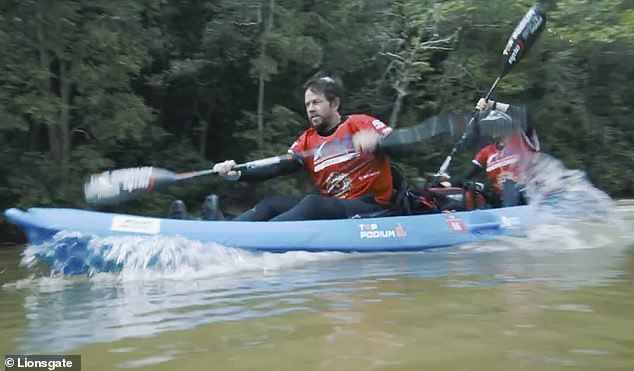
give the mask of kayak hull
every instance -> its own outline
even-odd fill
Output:
[[[39,244],[48,240],[61,231],[78,232],[84,234],[98,236],[127,235],[164,236],[181,236],[192,240],[217,243],[226,246],[251,250],[277,252],[302,251],[376,252],[385,251],[409,251],[450,246],[492,238],[502,235],[516,234],[530,224],[531,212],[527,205],[507,208],[448,213],[372,218],[278,222],[249,222],[181,220],[63,208],[32,208],[25,211],[13,208],[5,211],[5,216],[9,222],[22,228],[30,244]]]

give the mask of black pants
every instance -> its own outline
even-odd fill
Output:
[[[343,219],[352,217],[358,214],[364,214],[376,212],[383,210],[383,207],[375,202],[372,195],[365,196],[359,199],[342,199],[327,197],[319,195],[308,195],[299,201],[291,198],[280,196],[272,196],[266,198],[254,207],[246,211],[234,219],[236,221],[283,221],[306,220],[333,219]]]

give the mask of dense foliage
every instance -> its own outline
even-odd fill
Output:
[[[7,0],[0,3],[0,174],[0,208],[44,206],[90,207],[83,203],[82,183],[90,173],[118,167],[154,165],[180,172],[210,167],[212,162],[231,158],[242,161],[280,154],[306,126],[301,83],[318,70],[333,71],[343,78],[348,89],[343,111],[369,113],[402,128],[444,110],[470,110],[498,74],[501,50],[512,29],[530,4],[522,1],[416,0],[212,0]],[[523,62],[503,80],[496,93],[497,99],[528,104],[537,118],[543,149],[563,161],[569,167],[585,170],[596,185],[616,197],[634,195],[634,174],[628,170],[634,161],[634,94],[631,83],[634,79],[634,1],[553,0],[544,2],[549,18],[546,31]],[[224,204],[242,208],[273,190],[297,195],[306,190],[304,177],[286,177],[259,184],[231,183],[212,177],[119,206],[115,209],[162,216],[173,198],[182,198],[195,208],[207,193],[220,193]],[[437,169],[452,144],[430,140],[415,157],[402,160],[412,178]],[[457,173],[473,154],[464,151],[451,170]]]

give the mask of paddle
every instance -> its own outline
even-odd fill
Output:
[[[164,189],[174,184],[189,180],[194,178],[216,174],[212,169],[208,169],[182,173],[176,173],[169,170],[157,167],[136,167],[113,170],[93,175],[84,185],[84,195],[87,203],[101,205],[117,204],[131,200],[153,191]],[[456,132],[464,127],[464,116],[450,113],[445,113],[426,119],[421,123],[411,127],[396,130],[386,137],[381,139],[379,143],[380,150],[389,154],[401,152],[405,148],[437,135]],[[273,165],[286,161],[295,161],[299,158],[306,158],[314,155],[314,150],[297,153],[280,155],[236,165],[233,170],[240,170],[255,169]],[[348,148],[342,147],[341,149],[333,148],[335,152],[339,150],[343,153],[348,152]]]
[[[526,54],[540,34],[543,29],[546,22],[546,17],[544,9],[539,3],[530,8],[515,28],[508,40],[502,54],[502,66],[499,74],[483,99],[488,100],[499,83],[512,67],[518,63],[522,57]],[[473,113],[467,125],[465,132],[454,146],[450,153],[446,158],[440,168],[437,174],[445,174],[453,157],[458,149],[468,137],[469,130],[478,115],[479,111],[476,109]]]
[[[445,112],[426,119],[423,122],[413,126],[399,129],[394,131],[386,137],[382,138],[379,143],[379,147],[381,151],[390,155],[397,155],[411,151],[413,146],[425,140],[438,135],[451,134],[452,137],[466,129],[466,118],[464,114],[460,113]]]
[[[149,192],[166,188],[174,184],[195,178],[210,175],[217,174],[213,169],[209,169],[180,173],[176,173],[169,170],[157,167],[135,167],[108,171],[92,175],[84,185],[84,193],[86,202],[91,204],[104,205],[116,204],[135,199]],[[243,170],[271,165],[285,161],[291,161],[298,157],[309,157],[314,151],[307,151],[297,154],[285,154],[235,165],[234,170]]]

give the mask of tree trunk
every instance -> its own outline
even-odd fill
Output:
[[[71,96],[71,91],[72,81],[70,76],[70,72],[72,67],[72,62],[65,61],[61,60],[62,56],[59,56],[60,60],[60,70],[59,74],[60,86],[60,92],[62,103],[58,123],[60,154],[60,173],[63,179],[67,179],[69,171],[70,155],[70,139],[71,135],[70,124]],[[69,182],[63,182],[64,186],[64,195],[66,192],[66,186]]]
[[[409,94],[408,89],[409,89],[410,77],[411,60],[412,56],[410,55],[409,59],[405,60],[402,65],[402,68],[400,68],[398,80],[395,82],[394,87],[397,92],[397,96],[394,102],[393,108],[390,115],[389,124],[392,128],[396,128],[397,124],[398,116],[402,108],[404,98]]]
[[[258,101],[257,114],[258,136],[257,140],[258,148],[262,150],[264,142],[264,131],[263,116],[264,94],[264,79],[263,72],[260,72],[259,81]],[[261,47],[264,49],[264,46]]]
[[[33,152],[38,151],[41,149],[40,141],[41,129],[42,128],[41,124],[33,121],[29,120],[29,125],[28,136],[27,147],[29,152]]]
[[[39,22],[37,28],[39,62],[41,70],[44,71],[50,72],[50,66],[51,62],[49,54],[46,48],[46,40],[44,36],[42,10],[38,8],[37,18]],[[61,155],[59,151],[60,147],[58,138],[57,127],[53,124],[47,121],[49,152],[49,156],[54,163],[58,164],[61,159]],[[44,100],[46,96],[51,94],[52,87],[50,77],[47,76],[40,81],[40,90]]]
[[[389,126],[396,129],[398,116],[402,107],[403,101],[407,94],[406,92],[399,89],[398,92],[397,96],[394,102],[392,111],[391,112],[389,120]]]
[[[257,141],[259,149],[262,149],[264,145],[264,126],[263,117],[264,113],[265,75],[263,70],[260,70],[259,75],[259,81],[257,114],[258,136]],[[269,12],[268,21],[263,34],[264,35],[273,28],[274,16],[274,8],[275,4],[274,0],[270,0],[269,5]],[[260,54],[262,57],[266,55],[266,42],[263,36],[261,45],[261,49]],[[258,10],[258,18],[261,23],[262,20],[261,6]]]
[[[62,53],[56,53],[56,57],[59,64],[59,72],[58,76],[59,84],[59,99],[61,99],[61,107],[55,116],[44,120],[47,125],[48,132],[49,152],[49,156],[56,168],[52,169],[63,179],[68,178],[70,157],[70,122],[71,92],[72,82],[70,77],[71,62],[64,60]],[[40,90],[42,95],[42,99],[54,99],[55,93],[53,85],[50,77],[52,60],[51,55],[47,47],[48,43],[46,38],[44,29],[45,25],[44,20],[45,9],[38,7],[36,15],[38,22],[37,28],[38,48],[40,68],[44,71],[48,72],[47,76],[40,81]],[[61,190],[63,198],[67,193],[67,186],[68,182],[62,182],[63,185]]]

